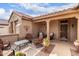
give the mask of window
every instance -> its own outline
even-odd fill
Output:
[[[18,20],[16,20],[15,23],[16,26],[18,24]]]

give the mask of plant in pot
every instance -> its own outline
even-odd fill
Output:
[[[77,40],[74,42],[75,48],[76,46],[76,51],[79,52],[79,40]]]
[[[75,46],[79,46],[79,40],[76,40],[74,43]]]
[[[16,51],[15,56],[26,56],[26,54],[22,52],[17,52]]]
[[[46,38],[44,38],[43,43],[43,44],[45,48],[45,53],[47,51],[49,46],[50,46],[50,40]]]
[[[79,43],[79,40],[74,41],[78,43]]]

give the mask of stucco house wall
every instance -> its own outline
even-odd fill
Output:
[[[75,41],[77,38],[77,20],[75,19],[73,19],[69,21],[69,26],[70,32],[69,30],[70,41]]]
[[[40,32],[44,32],[42,33],[46,34],[46,22],[39,22],[37,23],[33,23],[33,31],[34,37],[37,37],[39,31]]]
[[[44,22],[40,22],[36,25],[38,25],[38,32],[42,32],[46,34],[46,23]]]
[[[39,23],[34,23],[33,21],[33,31],[32,29],[33,33],[33,37],[36,38],[38,33],[38,25],[37,24]]]
[[[50,24],[50,33],[52,33],[53,32],[55,36],[56,39],[60,38],[59,37],[59,31],[58,33],[59,29],[59,21],[51,21]]]
[[[22,18],[23,16],[21,13],[19,13],[13,12],[13,13],[10,18],[9,21],[9,30],[10,34],[12,29],[13,31],[13,33],[18,34],[19,34],[19,37],[20,39],[25,38],[26,33],[29,33],[27,32],[32,33],[32,21],[29,20],[29,18],[25,17],[25,14],[24,17],[26,18]],[[11,23],[13,23],[13,30],[11,24]],[[17,22],[16,23],[16,21],[17,21]]]
[[[21,32],[20,28],[21,29],[22,20],[21,22],[21,17],[17,15],[14,13],[11,17],[9,23],[9,32],[10,34],[12,29],[11,22],[13,22],[17,21],[17,23],[14,27],[13,25],[13,33],[20,34]]]
[[[0,25],[0,35],[4,35],[9,33],[9,30],[8,25]]]
[[[14,42],[18,40],[18,34],[7,34],[3,35],[0,35],[0,39],[2,39],[4,43],[7,43],[8,41],[12,44],[14,44]]]
[[[4,19],[0,19],[0,35],[4,35],[9,33],[8,22],[8,20]]]
[[[25,37],[26,33],[32,33],[32,29],[33,31],[32,26],[32,21],[24,20],[22,18],[22,23],[20,31],[22,31],[20,33],[20,37],[23,38]]]

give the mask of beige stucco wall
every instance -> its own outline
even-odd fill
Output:
[[[70,39],[71,41],[75,41],[77,38],[77,20],[75,19],[71,19],[69,22],[70,26],[69,24],[70,30],[69,34],[70,32]],[[73,23],[73,27],[72,25]]]
[[[13,22],[17,20],[18,20],[18,24],[14,27],[13,25],[14,30],[13,28],[13,32],[14,31],[18,34],[20,34],[21,24],[22,24],[21,17],[17,15],[14,13],[11,17],[9,23],[9,32],[10,32],[12,25],[11,27],[11,22]]]
[[[9,30],[8,25],[0,25],[0,35],[4,35],[9,33]]]
[[[10,27],[11,24],[10,23],[15,21],[18,20],[17,24],[18,22],[18,24],[14,26],[13,27],[13,32],[14,30],[16,34],[19,34],[19,38],[21,39],[25,37],[26,33],[29,33],[27,32],[32,33],[32,21],[28,21],[27,19],[21,19],[23,18],[19,16],[14,13],[11,17],[10,21],[9,22],[9,29],[11,29],[11,25]],[[28,27],[28,31],[26,31],[25,27]]]
[[[58,39],[59,35],[59,31],[58,33],[59,29],[58,21],[50,21],[50,34],[52,31],[55,35],[55,38]]]
[[[9,41],[10,41],[11,45],[12,43],[13,45],[16,40],[17,42],[18,36],[17,34],[9,34],[5,35],[0,35],[0,37],[3,41],[5,43]]]
[[[33,36],[36,37],[37,37],[38,31],[38,25],[37,24],[39,23],[33,23]]]
[[[46,23],[45,22],[41,22],[37,24],[38,26],[38,32],[44,32],[46,35]]]
[[[33,31],[34,37],[37,37],[38,33],[38,32],[42,32],[46,34],[46,22],[40,22],[36,23],[33,23]]]
[[[32,21],[24,20],[22,20],[22,23],[20,31],[22,31],[20,33],[20,37],[23,38],[25,37],[26,33],[32,33]],[[26,30],[27,27],[28,30]]]

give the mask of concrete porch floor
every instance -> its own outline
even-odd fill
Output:
[[[59,41],[54,42],[52,43],[56,45],[55,46],[51,54],[55,53],[57,56],[71,56],[71,52],[70,49],[75,47],[73,45],[71,42]]]

